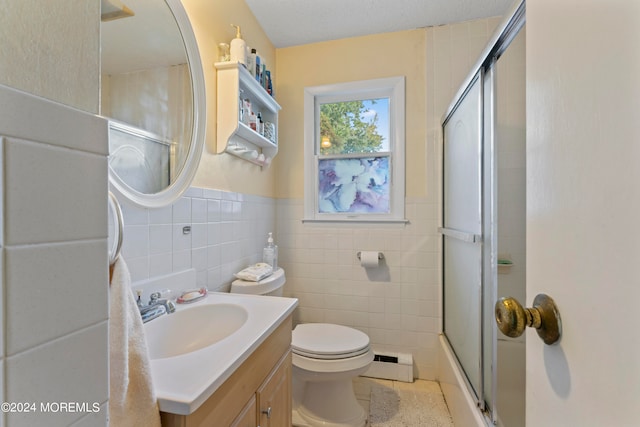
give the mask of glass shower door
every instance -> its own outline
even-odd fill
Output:
[[[482,394],[483,387],[481,330],[482,266],[482,152],[482,76],[480,71],[444,125],[443,182],[443,253],[444,259],[443,280],[445,284],[443,288],[444,298],[443,331],[482,407],[484,400]]]

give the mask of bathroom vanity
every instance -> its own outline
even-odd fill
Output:
[[[290,350],[292,323],[290,314],[280,325],[234,372],[194,413],[184,415],[161,412],[162,427],[223,426],[253,427],[286,426],[291,425],[291,355]]]
[[[145,335],[149,350],[151,374],[158,403],[163,427],[228,426],[276,427],[291,425],[292,401],[291,379],[292,371],[291,358],[292,314],[298,303],[296,298],[268,297],[232,294],[221,292],[209,292],[204,299],[190,304],[177,304],[175,313],[164,315],[145,324]],[[196,271],[188,270],[132,285],[134,289],[142,289],[144,301],[148,293],[164,288],[182,289],[181,284],[193,285]]]

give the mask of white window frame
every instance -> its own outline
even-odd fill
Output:
[[[405,216],[405,77],[392,77],[387,78],[325,85],[305,88],[304,95],[304,214],[304,222],[407,222]],[[322,157],[319,153],[320,123],[320,104],[374,99],[389,98],[389,152],[373,153],[365,153],[354,157],[374,157],[381,154],[390,158],[390,213],[320,213],[318,206],[318,160]]]

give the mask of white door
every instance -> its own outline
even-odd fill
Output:
[[[527,4],[527,306],[539,292],[547,293],[555,299],[562,317],[563,335],[559,344],[546,347],[531,328],[527,333],[527,426],[571,427],[608,426],[619,427],[640,426],[640,204],[640,2],[624,0],[530,0]]]

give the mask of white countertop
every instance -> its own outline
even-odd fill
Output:
[[[216,304],[237,304],[243,306],[248,312],[247,321],[235,333],[208,347],[186,354],[163,359],[151,360],[151,372],[160,411],[183,415],[191,414],[199,408],[294,310],[298,303],[298,299],[292,298],[271,297],[210,292],[204,300],[187,305],[178,305],[176,310],[183,310],[197,305]]]

